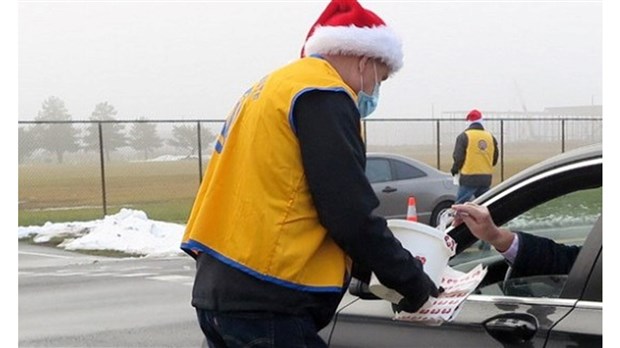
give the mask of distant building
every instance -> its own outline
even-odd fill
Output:
[[[544,113],[550,116],[571,117],[602,117],[602,105],[586,105],[584,106],[560,107],[546,107],[543,112]]]

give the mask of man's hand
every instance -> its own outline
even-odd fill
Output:
[[[439,295],[444,289],[440,287],[439,290],[428,276],[425,273],[422,282],[420,292],[414,296],[409,296],[404,298],[397,304],[392,305],[394,311],[399,312],[403,311],[411,313],[417,312],[428,300],[430,296],[434,297],[438,297]]]
[[[481,206],[471,202],[467,202],[464,204],[458,204],[451,207],[457,212],[453,222],[453,226],[465,223],[473,235],[479,239],[488,242],[497,250],[502,252],[509,248],[514,238],[514,234],[509,230],[496,226],[486,206]]]

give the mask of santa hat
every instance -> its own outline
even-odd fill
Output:
[[[378,59],[387,65],[391,74],[397,71],[403,66],[403,56],[401,40],[393,30],[385,24],[383,20],[370,10],[365,9],[355,0],[332,0],[308,33],[301,55],[303,57],[315,54],[338,54],[345,55],[366,56]]]
[[[471,123],[480,122],[483,120],[483,117],[480,111],[476,109],[472,109],[468,114],[467,113],[466,120]]]

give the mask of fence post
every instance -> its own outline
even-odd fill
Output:
[[[565,119],[562,119],[561,122],[561,153],[564,153],[565,151]]]
[[[504,182],[504,155],[505,151],[504,142],[504,119],[500,120],[500,141],[501,145],[500,152],[500,180]]]
[[[102,126],[102,122],[99,121],[98,124],[99,141],[100,163],[101,174],[102,190],[103,217],[107,216],[107,208],[106,191],[105,172],[104,149],[103,143]]]
[[[436,124],[437,146],[436,152],[437,154],[437,169],[440,170],[441,170],[440,161],[440,142],[441,144],[440,137],[440,120],[436,120]]]
[[[201,183],[203,175],[202,174],[203,169],[202,168],[202,155],[201,134],[201,122],[197,120],[197,134],[198,140],[197,138],[198,150],[198,156],[199,176],[199,183]]]

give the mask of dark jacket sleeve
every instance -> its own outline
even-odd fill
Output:
[[[580,246],[559,244],[549,239],[521,232],[517,232],[519,235],[519,249],[513,264],[512,277],[520,277],[551,274],[568,274],[576,259],[581,248]]]
[[[379,202],[365,174],[366,155],[360,127],[359,114],[353,100],[344,92],[316,91],[305,92],[298,98],[293,109],[293,120],[299,142],[306,177],[320,221],[334,240],[352,259],[355,263],[374,272],[383,284],[397,291],[404,296],[420,296],[421,291],[430,292],[429,278],[423,271],[422,264],[409,253],[392,234],[383,218],[372,215],[372,211],[378,206]]]
[[[451,169],[451,175],[455,175],[459,173],[464,163],[466,154],[466,149],[468,145],[468,139],[467,135],[463,132],[457,137],[455,145],[453,152],[453,165]]]

